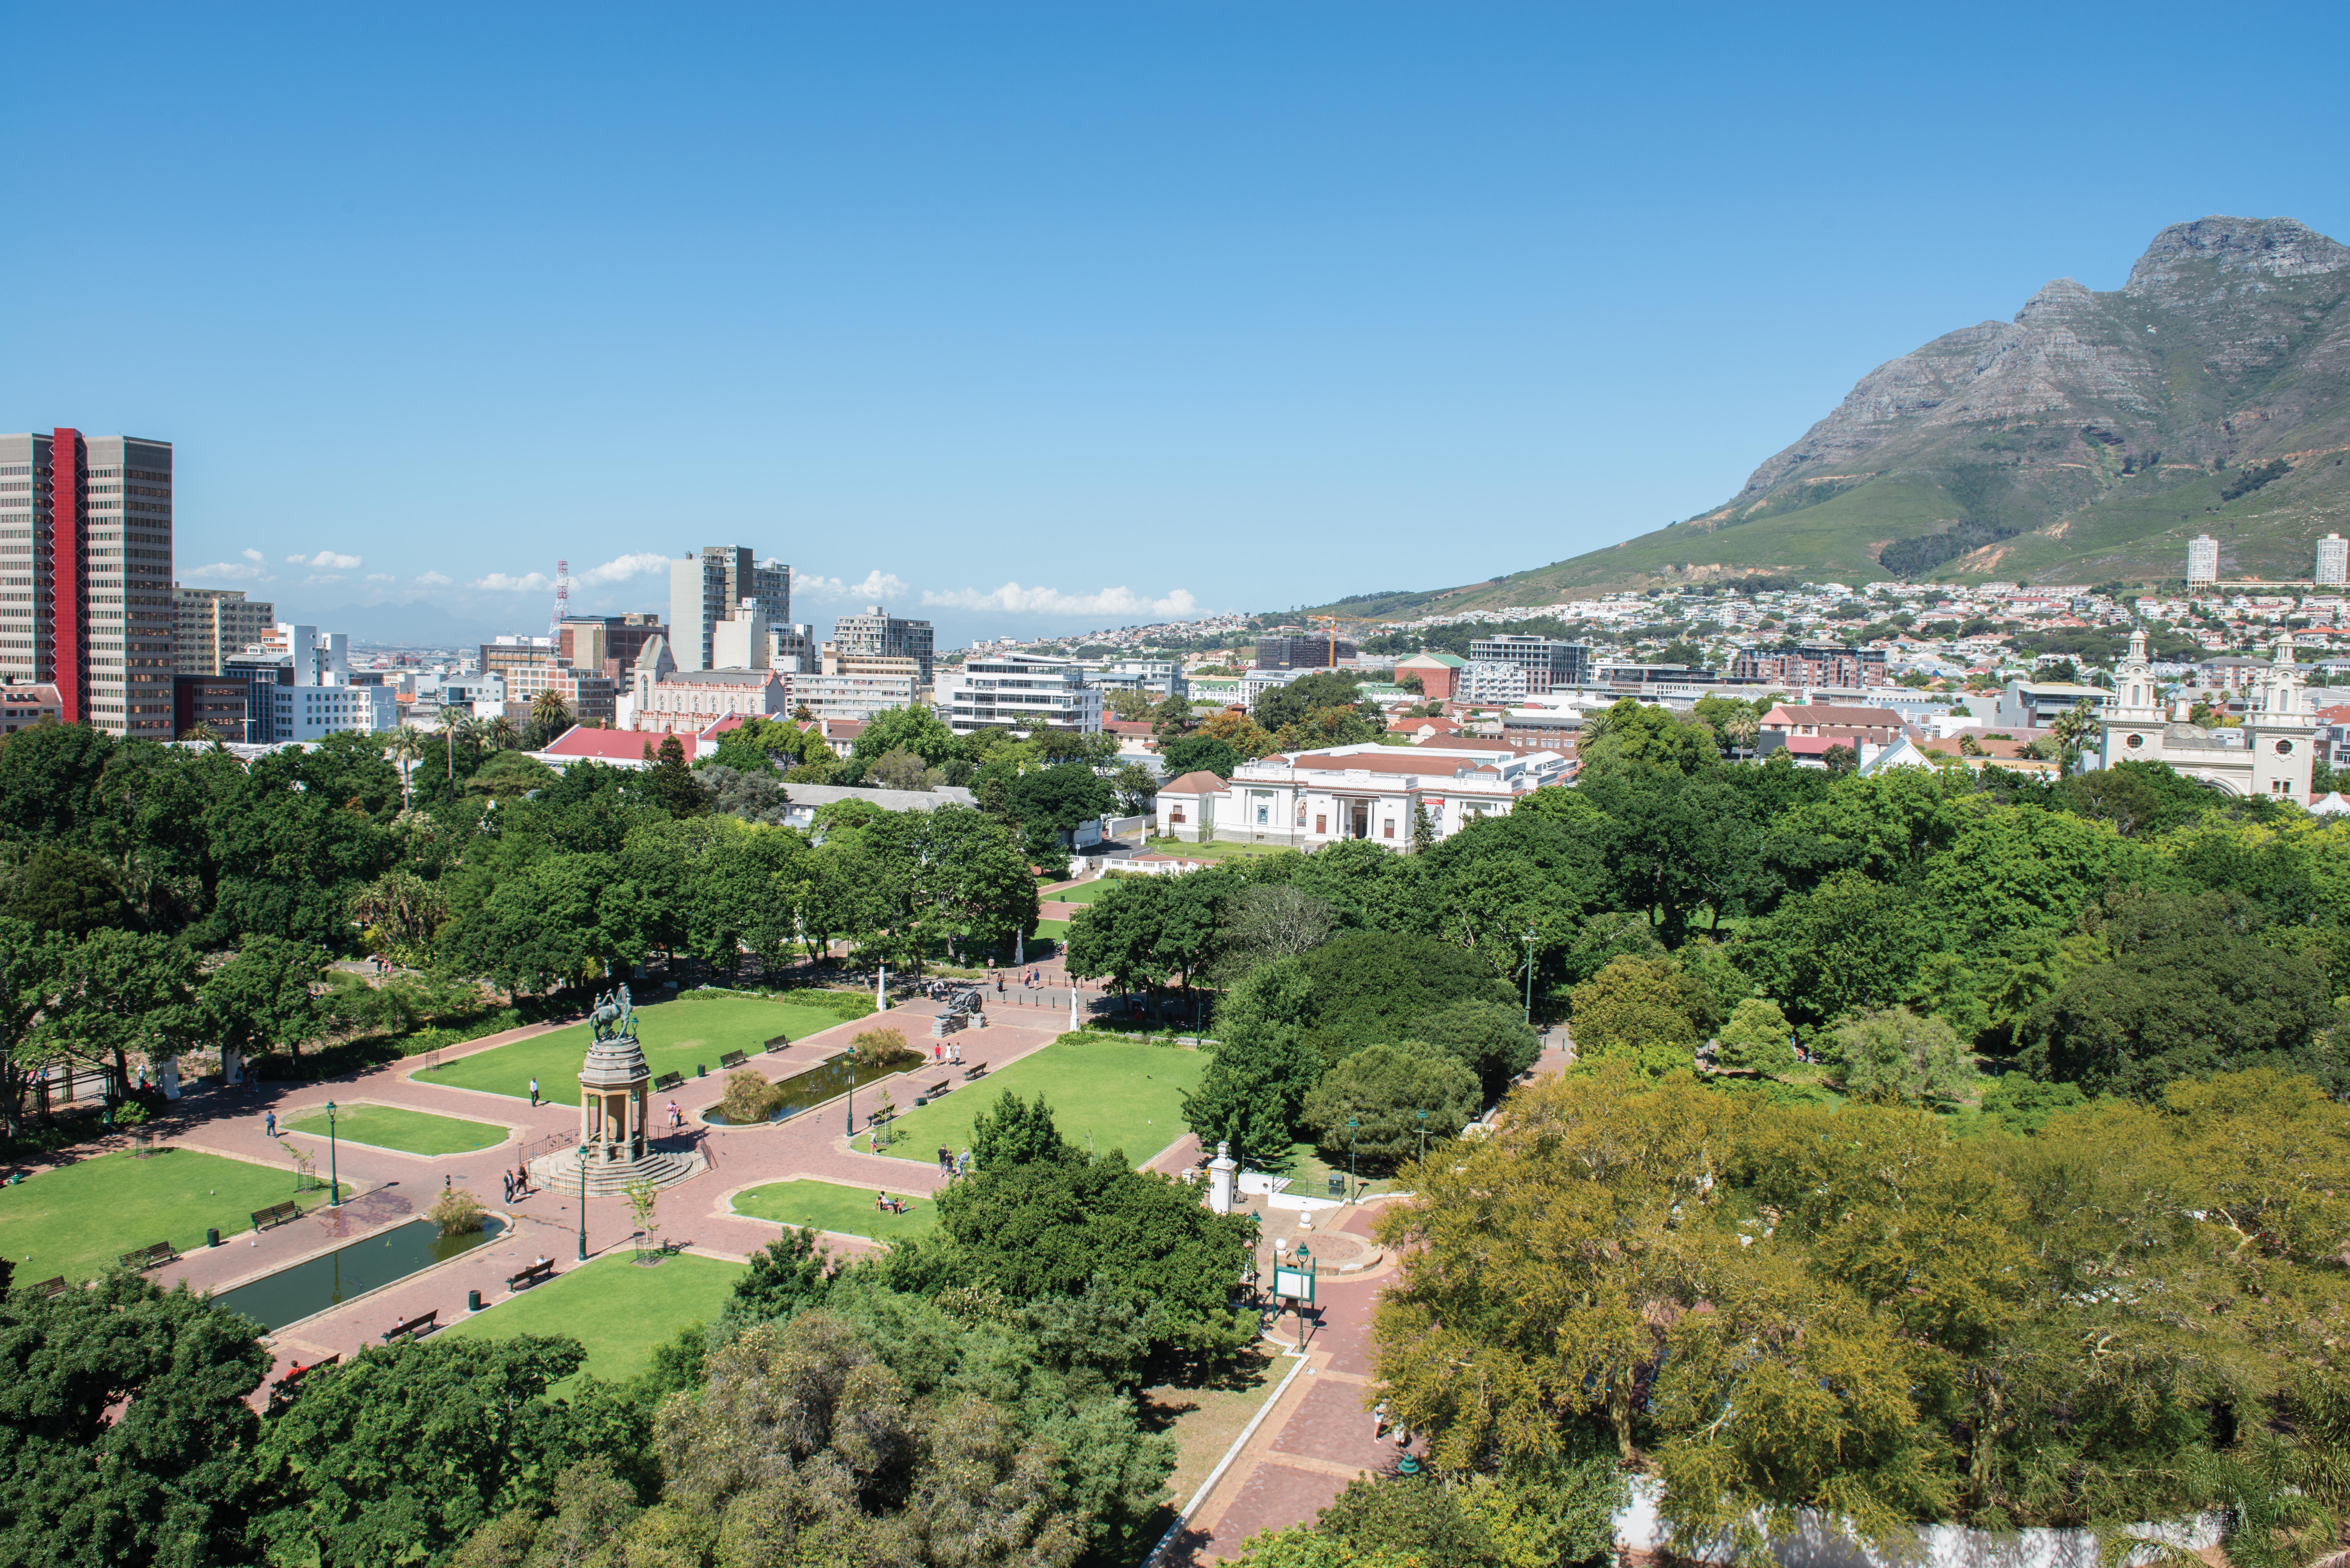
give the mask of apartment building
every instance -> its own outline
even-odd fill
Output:
[[[837,618],[831,644],[843,656],[911,658],[916,661],[920,675],[919,684],[927,688],[933,684],[934,632],[931,621],[890,617],[882,606],[868,606],[863,614]]]
[[[1823,686],[1863,688],[1888,685],[1891,681],[1887,649],[1853,648],[1840,643],[1804,643],[1786,652],[1748,650],[1738,655],[1731,670],[1732,679],[1794,687]]]
[[[2188,553],[2187,581],[2189,586],[2216,584],[2219,577],[2219,545],[2214,536],[2201,535],[2189,541]]]
[[[1335,668],[1338,662],[1357,657],[1359,645],[1350,639],[1326,635],[1261,636],[1254,645],[1254,667],[1263,670],[1308,670]]]
[[[88,437],[62,426],[50,432],[0,433],[0,681],[55,685],[60,721],[87,723],[109,734],[170,740],[173,714],[172,449],[170,443],[127,437]]]
[[[221,675],[227,660],[247,647],[266,639],[276,626],[273,603],[249,600],[243,590],[193,588],[173,584],[175,673],[185,675]]]
[[[2330,532],[2316,545],[2314,576],[2314,584],[2321,587],[2338,587],[2350,585],[2350,541]]]
[[[938,681],[936,707],[938,713],[958,734],[997,726],[1025,734],[1041,728],[1070,729],[1091,734],[1102,731],[1102,692],[1087,681],[1085,667],[1071,659],[1015,654],[973,655],[957,670],[949,671]]]
[[[1555,690],[1572,690],[1584,684],[1590,677],[1593,652],[1587,645],[1528,635],[1501,634],[1471,640],[1468,657],[1470,664],[1515,664],[1524,670],[1527,695],[1545,695]]]
[[[914,706],[918,695],[915,676],[910,670],[893,672],[832,672],[788,677],[790,705],[795,713],[803,705],[818,720],[863,721],[887,709]]]
[[[602,674],[617,684],[623,680],[647,640],[655,636],[667,637],[667,628],[654,613],[647,612],[602,617],[569,616],[558,624],[554,648],[559,660],[577,670]]]

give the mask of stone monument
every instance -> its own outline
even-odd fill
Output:
[[[650,1085],[651,1075],[636,1033],[632,1002],[626,984],[598,999],[590,1018],[593,1039],[579,1073],[581,1121],[578,1146],[531,1162],[542,1184],[565,1191],[577,1191],[583,1156],[587,1166],[587,1190],[590,1196],[609,1196],[641,1179],[660,1187],[685,1180],[707,1167],[698,1150],[663,1151],[652,1147]]]

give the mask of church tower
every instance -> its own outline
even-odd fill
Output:
[[[2303,679],[2294,662],[2292,632],[2284,629],[2278,638],[2274,660],[2256,688],[2252,709],[2242,724],[2253,774],[2251,792],[2309,805],[2318,732],[2309,710]]]

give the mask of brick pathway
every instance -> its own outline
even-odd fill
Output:
[[[200,1090],[182,1101],[182,1130],[172,1143],[283,1168],[286,1156],[264,1130],[264,1112],[276,1110],[283,1137],[309,1147],[324,1140],[283,1131],[283,1124],[326,1102],[386,1104],[506,1126],[505,1141],[473,1154],[425,1157],[339,1142],[333,1163],[356,1198],[265,1232],[238,1235],[152,1272],[159,1283],[224,1290],[416,1219],[448,1184],[468,1188],[513,1222],[501,1239],[276,1332],[277,1376],[293,1363],[355,1353],[393,1323],[437,1308],[444,1324],[463,1317],[468,1291],[480,1290],[486,1306],[507,1298],[506,1277],[543,1256],[563,1272],[574,1266],[579,1248],[580,1199],[557,1190],[537,1190],[510,1204],[499,1202],[500,1177],[552,1140],[577,1137],[577,1106],[541,1105],[417,1078],[425,1062],[411,1059],[326,1083],[262,1084],[255,1093]],[[731,1196],[748,1187],[800,1177],[926,1196],[943,1180],[934,1165],[851,1150],[839,1100],[779,1124],[741,1129],[699,1126],[697,1113],[716,1101],[721,1080],[714,1075],[653,1100],[657,1114],[673,1097],[690,1118],[685,1135],[663,1147],[699,1146],[710,1168],[661,1194],[662,1237],[706,1255],[739,1260],[781,1234],[783,1226],[731,1212]],[[1066,992],[1058,1009],[991,1006],[989,1029],[960,1034],[965,1055],[1000,1068],[1049,1044],[1066,1026]],[[841,1023],[753,1062],[776,1079],[846,1050],[852,1035],[873,1025],[870,1018]],[[587,1199],[587,1249],[590,1259],[631,1241],[634,1225],[625,1199]],[[910,1079],[933,1070],[924,1066],[862,1087],[850,1099],[858,1122],[886,1091],[899,1104],[910,1103]],[[936,1004],[915,1001],[890,1010],[912,1044],[925,1047]],[[510,1032],[442,1052],[442,1062],[566,1025],[553,1024]],[[846,1255],[870,1249],[864,1239],[829,1234],[827,1245]],[[318,1147],[317,1172],[327,1175],[327,1148]]]

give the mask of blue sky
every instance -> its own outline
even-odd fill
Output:
[[[795,565],[804,620],[881,597],[961,640],[1457,583],[1564,558],[1717,504],[1875,365],[1951,327],[2011,314],[2053,275],[2110,289],[2164,223],[2215,213],[2290,216],[2350,239],[2341,6],[1785,8],[1316,5],[11,7],[0,132],[18,195],[0,273],[0,428],[127,431],[176,441],[182,578],[249,588],[305,617],[410,602],[419,627],[540,628],[554,561],[569,558],[582,608],[659,607],[651,557],[736,542]]]

